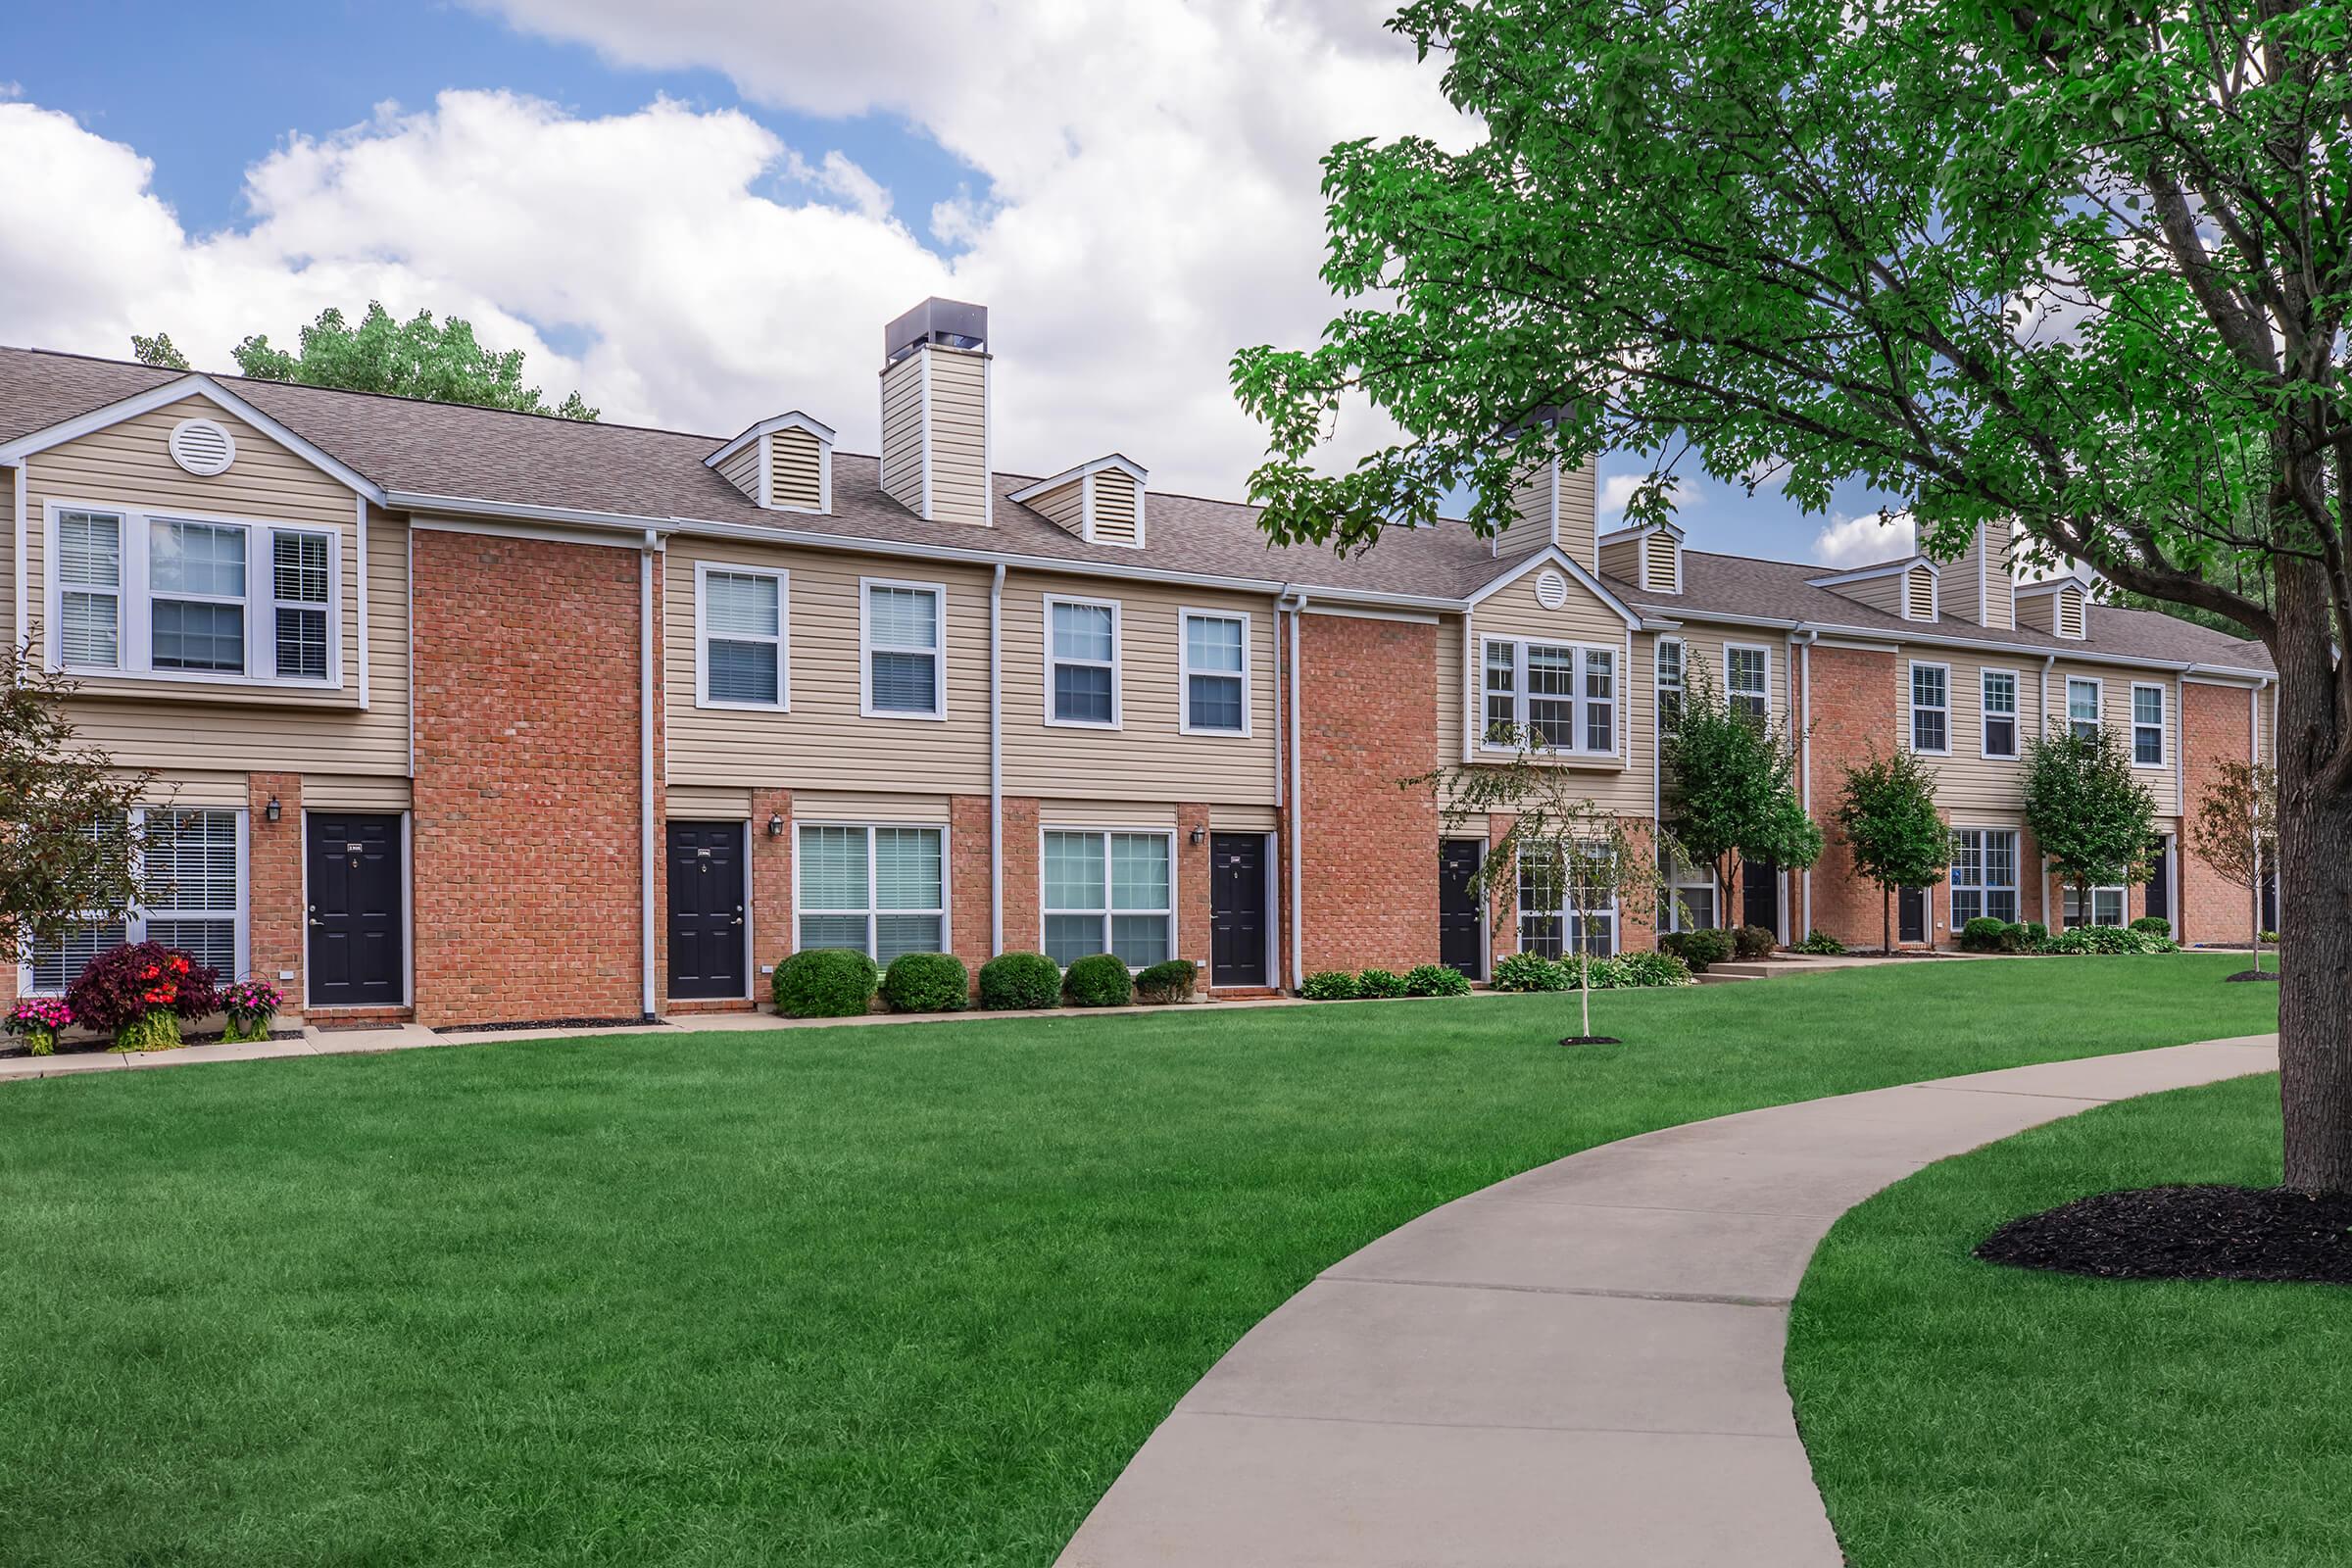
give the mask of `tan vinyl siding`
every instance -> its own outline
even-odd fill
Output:
[[[1643,574],[1642,585],[1646,591],[1664,593],[1680,593],[1680,549],[1672,535],[1662,531],[1646,536],[1643,542]]]
[[[1767,653],[1768,686],[1772,721],[1784,725],[1790,724],[1790,652],[1783,633],[1749,628],[1729,628],[1693,622],[1664,636],[1683,643],[1686,692],[1691,689],[1695,669],[1703,664],[1718,693],[1728,697],[1727,645],[1762,649]],[[1647,665],[1642,672],[1644,682],[1655,681],[1654,642],[1652,638]]]
[[[2038,661],[1998,657],[1966,657],[1949,650],[1907,648],[1896,659],[1898,734],[1883,738],[1884,749],[1910,748],[1912,704],[1911,671],[1914,662],[1948,665],[1949,756],[1930,755],[1922,757],[1937,775],[1936,799],[1947,814],[1958,825],[2006,826],[2022,808],[2023,753],[2038,733],[2040,667]],[[2017,680],[2017,759],[1984,758],[1984,673],[1986,669],[2011,672]],[[2057,687],[2058,701],[2063,702],[2063,687]]]
[[[929,361],[932,379],[930,401],[931,438],[931,516],[937,520],[981,524],[990,521],[986,430],[986,386],[988,359],[985,355],[934,346],[915,357]]]
[[[1643,557],[1648,535],[1630,535],[1600,543],[1598,572],[1622,582],[1643,587]]]
[[[1509,500],[1515,520],[1492,542],[1496,557],[1520,556],[1546,547],[1553,541],[1554,466],[1546,461],[1526,472],[1513,485]]]
[[[805,429],[789,428],[772,432],[765,438],[769,451],[769,496],[766,504],[773,508],[817,512],[823,509],[823,464],[827,455],[817,435]]]
[[[414,801],[411,780],[405,776],[342,775],[305,774],[302,783],[304,808],[391,812],[411,809]]]
[[[2005,523],[1984,523],[1961,558],[1944,568],[1940,584],[1943,612],[1994,629],[2015,629],[2010,529]]]
[[[1465,760],[1465,748],[1476,739],[1469,694],[1464,687],[1464,656],[1467,616],[1447,615],[1441,618],[1437,640],[1437,680],[1436,746],[1433,765],[1448,765]]]
[[[1906,590],[1905,612],[1907,618],[1924,621],[1936,619],[1936,582],[1933,573],[1924,567],[1913,567],[1906,575]]]
[[[881,371],[880,488],[919,515],[924,510],[925,456],[924,392],[928,356],[919,349]]]
[[[1094,475],[1094,538],[1099,543],[1141,546],[1144,542],[1137,485],[1131,475],[1118,468],[1106,468]]]
[[[1269,804],[1276,796],[1273,600],[1268,598],[1014,571],[1004,587],[1003,644],[1005,790],[1038,797],[1066,794],[1081,780],[1089,799]],[[1048,724],[1044,599],[1049,595],[1119,604],[1120,729],[1114,730]],[[1249,735],[1181,733],[1181,613],[1184,609],[1248,616]]]
[[[664,641],[667,779],[670,784],[797,788],[811,783],[848,791],[971,792],[987,785],[988,571],[967,565],[772,548],[755,543],[678,538],[665,553]],[[788,713],[697,708],[694,564],[702,561],[788,571]],[[860,578],[942,583],[945,587],[943,682],[946,719],[861,715]]]
[[[18,469],[0,466],[0,508],[6,508],[6,521],[0,525],[7,529],[5,548],[0,548],[0,632],[5,634],[11,646],[22,646],[23,630],[16,625],[16,585],[20,564],[16,558],[16,481]],[[27,535],[31,530],[31,517],[24,518]]]
[[[1898,617],[1904,613],[1904,596],[1905,574],[1897,572],[1887,572],[1873,577],[1831,585],[1831,591]]]
[[[1649,735],[1652,677],[1630,653],[1624,619],[1571,577],[1566,601],[1558,611],[1545,609],[1536,596],[1535,583],[1547,568],[1538,566],[1479,604],[1472,612],[1473,641],[1466,657],[1457,640],[1450,658],[1457,667],[1450,682],[1441,677],[1441,692],[1450,683],[1459,694],[1452,713],[1440,715],[1446,727],[1440,743],[1448,760],[1460,757],[1465,732],[1474,740],[1483,728],[1483,639],[1495,637],[1588,645],[1613,652],[1618,673],[1616,685],[1618,758],[1562,762],[1588,780],[1592,799],[1623,814],[1647,816],[1650,809]],[[1442,638],[1458,635],[1449,625]]]
[[[1024,503],[1054,523],[1074,535],[1082,535],[1085,527],[1084,505],[1084,481],[1081,477]]]
[[[1274,832],[1278,826],[1278,809],[1270,805],[1244,805],[1212,804],[1209,814],[1209,825],[1212,830],[1236,832]]]
[[[1174,829],[1177,825],[1177,814],[1174,803],[1126,800],[1046,800],[1039,803],[1038,819],[1042,828],[1049,829],[1061,826],[1156,829]]]
[[[212,772],[171,768],[156,768],[140,800],[149,807],[247,808],[251,803],[248,776],[242,772]]]
[[[761,501],[760,473],[761,443],[763,437],[747,443],[718,465],[717,470],[722,477],[756,503]]]
[[[944,824],[949,820],[950,801],[944,794],[821,791],[794,792],[791,816],[797,821],[874,822]]]
[[[1557,530],[1557,542],[1570,557],[1588,569],[1595,569],[1597,540],[1595,481],[1592,469],[1589,466],[1568,469],[1561,474]]]
[[[664,815],[670,819],[707,820],[745,820],[751,816],[751,789],[671,785],[664,790]]]
[[[2079,589],[2069,587],[2050,591],[2019,595],[2014,600],[2017,624],[2055,636],[2079,639],[2084,635],[2087,608]]]
[[[2134,684],[2161,687],[2165,699],[2165,750],[2162,767],[2132,767],[2131,776],[2149,790],[2158,815],[2179,815],[2180,808],[2178,782],[2180,691],[2175,675],[2169,671],[2134,670],[2130,667],[2070,662],[2061,659],[2050,670],[2048,707],[2050,734],[2062,734],[2069,720],[2066,681],[2071,677],[2101,681],[2100,721],[2128,761],[2132,759],[2132,689]],[[2274,740],[2272,716],[2266,709],[2264,716],[2265,742]]]
[[[135,676],[74,675],[79,694],[68,709],[82,736],[129,768],[172,767],[406,775],[409,766],[407,552],[405,525],[371,510],[366,566],[360,559],[354,492],[209,401],[192,397],[34,455],[26,461],[26,557],[28,613],[36,628],[47,616],[43,564],[49,501],[173,511],[253,523],[290,523],[331,531],[340,539],[341,689],[236,685]],[[173,464],[165,445],[173,425],[188,417],[210,418],[229,430],[237,445],[234,463],[219,476],[191,475]],[[368,572],[370,707],[359,709],[360,575]]]

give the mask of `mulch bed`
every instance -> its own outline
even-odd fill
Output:
[[[1559,1042],[1560,1046],[1569,1047],[1587,1045],[1614,1045],[1623,1043],[1619,1037],[1593,1036],[1563,1037]]]
[[[2210,1185],[2166,1187],[2097,1195],[2004,1224],[1976,1249],[1977,1257],[2002,1264],[2111,1279],[2226,1280],[2352,1284],[2352,1197],[2318,1198],[2285,1190]]]
[[[2259,971],[2250,969],[2233,973],[2224,978],[2229,982],[2267,982],[2276,983],[2280,980],[2280,972],[2274,970]]]

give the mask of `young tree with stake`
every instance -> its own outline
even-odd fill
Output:
[[[0,644],[0,961],[19,963],[36,943],[57,941],[74,919],[90,912],[128,908],[140,899],[141,845],[128,825],[128,811],[146,790],[151,775],[118,773],[106,753],[78,744],[60,704],[74,686],[20,649]]]
[[[2263,765],[2232,761],[2220,764],[2201,796],[2188,829],[2192,852],[2224,879],[2249,892],[2255,974],[2262,974],[2261,891],[2278,864],[2278,781],[2276,769]]]
[[[1726,901],[1743,862],[1767,862],[1785,869],[1803,869],[1817,862],[1824,843],[1819,829],[1805,813],[1795,788],[1795,746],[1788,728],[1729,704],[1701,660],[1692,659],[1686,673],[1686,688],[1676,728],[1661,744],[1665,822],[1690,863],[1710,865]]]

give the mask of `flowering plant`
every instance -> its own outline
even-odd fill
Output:
[[[94,1028],[113,1031],[119,1050],[164,1050],[178,1043],[180,1020],[204,1017],[220,1008],[216,971],[193,961],[187,954],[151,941],[115,949],[93,957],[69,989],[67,999],[76,1019]]]
[[[66,1002],[52,998],[26,998],[19,1001],[8,1014],[6,1022],[9,1030],[24,1040],[32,1055],[47,1055],[53,1053],[60,1033],[74,1021],[74,1013]]]
[[[231,1041],[261,1040],[268,1038],[270,1021],[284,1003],[283,992],[273,983],[259,979],[247,979],[231,985],[221,993],[220,1004],[228,1018],[227,1039]]]

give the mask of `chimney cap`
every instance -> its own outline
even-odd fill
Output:
[[[885,327],[885,361],[892,364],[924,343],[935,343],[959,349],[980,350],[987,345],[987,307],[932,296],[894,319]]]

